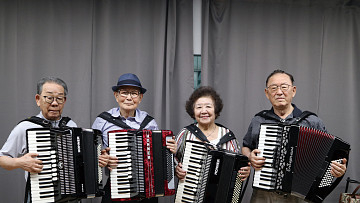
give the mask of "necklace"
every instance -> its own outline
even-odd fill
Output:
[[[215,124],[214,130],[208,135],[205,137],[210,137],[214,132],[216,128],[216,126]]]

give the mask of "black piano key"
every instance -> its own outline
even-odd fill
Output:
[[[186,179],[195,180],[193,181],[198,181],[198,179],[193,178],[189,176],[187,176]]]
[[[262,171],[261,175],[262,174],[276,174],[276,172],[272,173],[274,172],[266,171]]]
[[[40,191],[39,194],[41,195],[45,195],[51,193],[52,194],[55,192],[53,191]]]
[[[198,155],[203,156],[204,156],[204,153],[200,153],[195,151],[190,154]]]
[[[54,186],[55,185],[49,185],[47,186],[39,186],[40,190],[42,188],[50,188]]]
[[[194,192],[192,191],[188,191],[184,189],[183,193],[189,195],[194,195]]]
[[[190,158],[189,162],[194,163],[200,165],[202,165],[202,161],[198,161],[192,160]]]
[[[55,182],[51,181],[41,181],[43,182],[39,182],[39,185],[48,184],[53,184]]]
[[[269,143],[268,142],[274,143],[275,142],[276,144],[277,140],[273,140],[265,139],[265,142]]]
[[[46,198],[53,197],[55,196],[51,194],[49,195],[40,195],[40,198]]]
[[[197,185],[195,184],[199,184],[191,180],[187,179],[185,179],[185,182],[191,183]]]
[[[264,178],[260,177],[260,180],[267,181],[272,181],[274,179],[270,178],[268,178],[262,177]]]
[[[271,178],[275,176],[272,174],[268,174],[270,175],[263,173],[260,175],[260,179],[262,177],[270,177]]]
[[[272,144],[270,143],[264,143],[264,146],[270,146],[275,147],[279,147],[282,145],[279,143]]]
[[[188,168],[188,170],[186,171],[195,173],[195,176],[197,172],[198,174],[200,169],[196,168]]]
[[[188,174],[196,176],[197,174],[190,171],[187,171],[187,175]]]
[[[39,178],[39,181],[43,181],[52,180],[52,177],[47,177],[49,178]]]
[[[267,157],[273,158],[274,154],[274,153],[263,152],[263,157],[268,156]],[[264,156],[264,155],[265,155],[266,156]]]
[[[259,185],[271,187],[274,187],[276,185],[274,184],[270,183],[272,184],[259,183]]]
[[[183,201],[188,200],[192,202],[196,201],[195,200],[194,198],[184,197],[183,196]]]
[[[262,156],[267,159],[272,159],[274,157],[270,156]]]

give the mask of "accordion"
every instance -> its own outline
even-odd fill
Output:
[[[62,202],[86,198],[93,198],[96,196],[101,196],[103,192],[102,177],[102,170],[98,162],[98,158],[101,152],[102,144],[102,135],[100,131],[91,129],[75,128],[35,128],[26,130],[27,147],[28,153],[38,153],[37,159],[42,160],[43,166],[43,170],[39,173],[29,173],[30,198],[31,202]]]
[[[176,196],[175,203],[185,202],[186,203],[202,203],[200,202],[208,203],[212,202],[219,203],[236,203],[241,202],[242,196],[245,191],[244,185],[238,173],[241,167],[248,166],[249,161],[247,157],[240,154],[223,150],[215,150],[208,144],[202,142],[185,140],[185,150],[182,165],[182,167],[187,173],[184,180],[179,180]]]
[[[257,148],[261,151],[258,155],[266,158],[265,163],[261,170],[255,171],[253,183],[253,187],[268,190],[273,190],[279,192],[289,193],[300,198],[315,202],[322,202],[328,194],[338,185],[342,178],[336,178],[331,175],[331,161],[341,162],[342,158],[349,158],[350,145],[343,141],[339,138],[325,132],[311,128],[295,125],[262,124],[260,128],[259,143]]]
[[[175,194],[173,154],[166,147],[167,140],[172,139],[173,135],[172,131],[168,130],[117,130],[113,131],[109,131],[108,136],[110,151],[110,155],[118,157],[118,166],[110,172],[110,189],[112,201],[123,201],[136,200],[160,196],[169,196]]]

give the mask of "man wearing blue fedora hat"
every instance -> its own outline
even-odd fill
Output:
[[[101,131],[103,135],[103,144],[105,147],[100,158],[100,166],[107,167],[106,174],[107,178],[109,175],[109,170],[117,166],[117,158],[108,154],[110,149],[108,146],[108,132],[110,131],[124,129],[139,129],[158,130],[158,126],[154,119],[145,112],[138,109],[138,106],[142,100],[144,94],[147,90],[143,88],[139,79],[135,74],[127,73],[120,76],[116,85],[112,87],[114,96],[119,106],[111,109],[109,111],[101,113],[95,120],[92,126],[93,129],[97,129]],[[109,180],[105,187],[105,194],[102,199],[102,203],[112,202],[110,193]],[[176,148],[174,139],[168,141],[167,146],[174,154]],[[156,198],[142,200],[141,202],[158,202]]]

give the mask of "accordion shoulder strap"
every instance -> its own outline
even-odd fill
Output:
[[[217,125],[226,129],[230,131],[228,132],[223,136],[220,139],[216,146],[220,149],[222,144],[223,144],[231,140],[236,139],[236,138],[234,134],[231,130],[224,126],[218,123],[216,123]]]
[[[154,119],[154,118],[149,115],[147,115],[144,119],[140,125],[139,131],[140,130],[141,130],[146,127],[148,123]]]
[[[255,115],[255,116],[259,116],[264,118],[266,119],[270,119],[274,120],[273,119],[277,120],[280,119],[276,117],[273,113],[271,114],[270,115],[271,110],[264,110],[260,112]],[[309,111],[304,111],[295,119],[294,123],[290,123],[293,124],[297,124],[299,123],[304,119],[311,115],[318,116],[314,113]]]
[[[24,121],[28,121],[42,126],[44,127],[48,127],[51,128],[52,126],[50,122],[42,118],[35,116],[31,116],[33,117],[29,117],[19,122],[20,123]],[[59,128],[67,127],[66,126],[66,124],[72,119],[68,117],[62,117],[62,118],[59,123]]]
[[[133,129],[121,120],[119,118],[113,117],[110,113],[106,112],[102,112],[102,113],[98,115],[98,117],[102,118],[107,121],[112,123],[124,129]]]
[[[192,132],[196,137],[202,141],[210,143],[208,142],[210,142],[200,129],[194,124],[192,124],[185,127],[185,128]],[[229,132],[225,134],[225,135],[221,137],[218,143],[216,144],[217,148],[220,148],[222,144],[223,144],[233,139],[236,139],[235,136],[231,130],[229,130]],[[223,127],[227,129],[229,129],[220,124],[216,123],[217,126]]]
[[[187,129],[199,139],[204,142],[210,143],[209,142],[209,141],[205,135],[203,133],[195,124],[192,124],[185,127]]]
[[[102,118],[107,121],[112,123],[122,128],[123,129],[134,129],[128,125],[118,118],[117,117],[113,117],[110,113],[106,112],[102,112],[98,117]],[[154,118],[148,115],[144,118],[144,119],[140,125],[139,131],[140,130],[142,130],[148,123],[154,119]]]
[[[62,117],[62,119],[60,121],[59,126],[60,128],[65,127],[66,127],[67,123],[72,119],[68,117]]]
[[[294,124],[297,124],[304,119],[311,115],[318,116],[314,113],[309,111],[303,111],[300,116],[296,118],[296,120]]]

